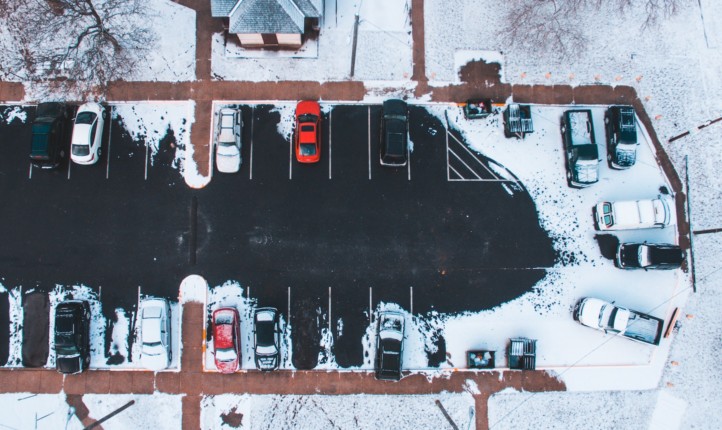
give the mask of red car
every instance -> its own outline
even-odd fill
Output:
[[[315,163],[320,160],[321,144],[321,126],[321,118],[320,107],[318,103],[314,101],[302,101],[297,104],[296,115],[295,149],[297,161],[301,163]]]
[[[240,357],[240,332],[239,323],[240,319],[237,310],[233,308],[221,308],[214,311],[212,316],[214,353],[215,364],[219,372],[224,373],[233,373],[237,371],[239,367]]]

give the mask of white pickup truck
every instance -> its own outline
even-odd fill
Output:
[[[673,197],[660,195],[657,199],[609,202],[600,202],[594,207],[595,228],[600,231],[613,230],[621,230],[655,228],[662,228],[676,224],[676,215]]]
[[[659,345],[661,338],[664,321],[660,319],[643,313],[618,306],[600,299],[587,297],[580,300],[576,305],[573,311],[573,318],[583,325],[612,334],[625,336],[630,339],[654,345]]]

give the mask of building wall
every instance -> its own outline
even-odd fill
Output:
[[[302,34],[276,34],[277,44],[264,43],[263,35],[259,34],[237,34],[240,40],[241,46],[249,48],[270,46],[289,47],[299,48],[302,43]]]

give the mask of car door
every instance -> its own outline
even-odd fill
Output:
[[[162,332],[161,335],[163,342],[166,347],[167,352],[169,361],[171,360],[172,356],[172,351],[170,335],[170,309],[169,305],[166,305],[164,319],[166,319],[162,322],[161,327]]]

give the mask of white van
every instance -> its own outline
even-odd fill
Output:
[[[663,228],[676,223],[674,200],[671,196],[660,196],[656,199],[638,200],[633,201],[599,202],[594,209],[594,216],[597,230],[603,231],[610,230],[620,230],[654,228]]]

